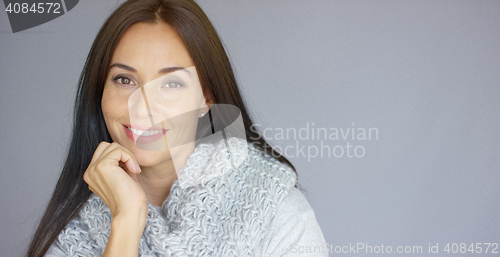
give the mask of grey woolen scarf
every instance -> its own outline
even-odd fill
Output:
[[[138,252],[139,256],[252,256],[259,241],[270,228],[271,222],[277,211],[277,207],[286,195],[289,188],[295,186],[296,176],[292,169],[241,139],[230,138],[214,144],[199,144],[189,158],[186,165],[179,171],[178,178],[174,183],[168,196],[160,210],[149,204],[148,217]],[[55,241],[58,246],[71,256],[102,256],[110,234],[111,216],[110,210],[97,195],[92,194],[79,213],[66,227]]]

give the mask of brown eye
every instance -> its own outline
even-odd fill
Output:
[[[132,79],[126,77],[121,75],[119,75],[117,76],[112,79],[115,83],[125,85],[135,85],[135,84],[132,80]]]
[[[131,82],[130,79],[126,78],[121,78],[121,83],[124,84],[129,84]]]

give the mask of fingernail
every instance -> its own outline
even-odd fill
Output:
[[[137,163],[137,171],[140,172],[142,171],[139,165]]]

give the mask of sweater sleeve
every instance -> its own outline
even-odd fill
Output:
[[[313,210],[301,192],[294,187],[289,190],[288,194],[283,200],[272,222],[271,229],[267,234],[260,242],[256,249],[256,256],[328,256],[328,252],[325,247],[325,239],[317,221]]]

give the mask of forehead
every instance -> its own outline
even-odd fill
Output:
[[[181,38],[175,30],[168,24],[161,22],[153,24],[140,22],[132,25],[125,32],[119,41],[113,55],[111,63],[119,62],[134,67],[138,70],[152,68],[157,69],[172,66],[188,67],[195,66]]]

